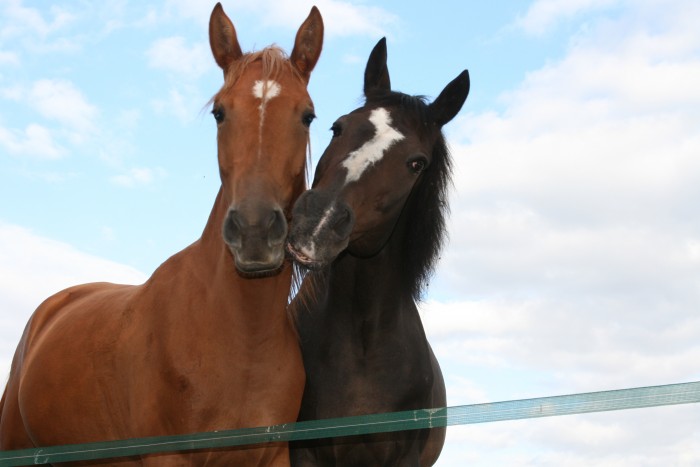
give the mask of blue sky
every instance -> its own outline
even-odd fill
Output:
[[[2,38],[2,140],[2,193],[2,197],[27,200],[3,207],[3,220],[31,227],[36,232],[79,246],[85,250],[150,272],[169,255],[198,237],[218,184],[213,145],[215,125],[204,106],[220,85],[220,71],[211,58],[207,39],[208,4],[165,2],[161,4],[71,2],[37,11],[21,3],[5,2],[8,12]],[[518,4],[473,8],[457,4],[429,10],[397,3],[355,7],[364,23],[340,26],[328,17],[326,47],[309,87],[319,116],[313,127],[313,152],[319,156],[328,140],[331,121],[356,106],[361,96],[361,77],[368,53],[381,35],[387,35],[394,88],[433,97],[464,68],[470,68],[475,89],[466,108],[474,112],[491,105],[500,91],[518,83],[533,63],[539,65],[563,52],[559,33],[545,39],[525,37],[509,22],[526,10]],[[243,48],[260,48],[273,42],[289,49],[297,28],[308,12],[307,3],[290,9],[290,17],[277,18],[266,10],[275,8],[273,1],[255,7],[235,2],[226,9],[233,16]],[[40,212],[26,206],[41,206]]]
[[[354,2],[327,0],[316,2],[327,25],[324,50],[309,86],[318,117],[312,126],[312,153],[317,159],[329,139],[331,122],[360,103],[364,65],[371,48],[386,35],[392,84],[404,92],[434,96],[465,67],[471,72],[472,91],[460,115],[445,128],[455,161],[450,239],[422,308],[425,326],[446,375],[449,405],[700,380],[700,212],[700,32],[697,27],[700,8],[693,0],[537,0],[529,2]],[[40,3],[0,0],[0,371],[5,373],[22,329],[34,308],[47,296],[70,284],[98,280],[139,283],[167,258],[199,237],[218,188],[214,121],[205,105],[221,84],[221,73],[208,50],[207,21],[214,3],[183,0]],[[700,461],[699,408],[691,406],[451,428],[440,465],[616,465],[697,465]],[[275,43],[289,51],[295,33],[313,3],[309,1],[248,0],[222,3],[236,27],[244,51]]]

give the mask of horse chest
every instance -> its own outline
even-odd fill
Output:
[[[161,412],[160,417],[165,425],[176,426],[191,424],[196,421],[197,426],[187,426],[186,430],[195,431],[266,425],[295,420],[304,384],[303,366],[294,335],[290,333],[287,339],[277,339],[290,345],[276,344],[272,349],[240,343],[200,339],[190,345],[180,345],[176,348],[168,345],[158,351],[153,362],[147,362],[147,366],[161,368],[157,381],[157,388],[153,387],[151,393],[156,395],[157,399],[154,404]],[[284,394],[280,395],[279,387],[285,388]]]
[[[319,416],[332,417],[410,409],[424,406],[432,389],[432,371],[428,359],[415,349],[411,349],[410,343],[400,340],[388,339],[381,345],[366,347],[359,342],[340,339],[332,342],[327,347],[321,346],[319,360],[312,364],[307,363],[307,391],[315,394],[315,410]]]

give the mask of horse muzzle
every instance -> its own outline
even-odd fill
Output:
[[[287,223],[281,209],[277,207],[269,208],[263,208],[259,206],[241,206],[229,209],[223,225],[223,238],[234,258],[236,268],[240,274],[246,277],[263,277],[276,274],[281,268],[285,259],[284,245],[287,233]]]
[[[354,216],[352,211],[344,202],[327,197],[313,190],[309,190],[302,195],[295,205],[293,212],[293,219],[287,244],[287,250],[298,263],[311,269],[318,269],[330,263],[348,246],[349,240],[354,224]]]

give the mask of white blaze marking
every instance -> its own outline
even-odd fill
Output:
[[[280,84],[273,80],[256,80],[253,86],[252,92],[254,97],[261,100],[259,107],[259,113],[260,117],[259,122],[258,153],[258,157],[261,157],[262,145],[262,133],[267,103],[272,99],[280,94],[281,90]]]
[[[320,232],[330,220],[332,215],[334,211],[334,206],[330,206],[321,218],[318,224],[314,230],[312,234],[312,239],[316,238]]]
[[[386,150],[396,142],[404,139],[404,135],[391,126],[392,121],[389,112],[383,108],[377,108],[372,111],[370,115],[369,121],[374,124],[376,130],[373,138],[367,141],[359,148],[351,153],[347,159],[341,164],[347,169],[346,184],[358,180],[364,171],[383,157]]]
[[[262,100],[261,107],[265,104],[271,99],[279,95],[281,90],[281,86],[277,82],[273,80],[269,80],[263,81],[258,79],[253,86],[253,93],[254,97]]]
[[[300,252],[305,256],[313,260],[316,259],[316,245],[317,237],[322,229],[328,224],[334,211],[334,206],[330,206],[325,212],[322,216],[317,225],[314,229],[311,235],[306,244],[300,247]]]

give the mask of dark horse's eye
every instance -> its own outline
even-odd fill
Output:
[[[411,160],[407,163],[409,169],[412,173],[417,174],[421,172],[426,168],[427,164],[427,160],[423,157],[419,157]]]
[[[341,125],[337,122],[336,122],[332,125],[330,130],[333,132],[333,136],[334,138],[340,136],[341,132],[342,134],[342,129]]]
[[[313,112],[309,111],[303,114],[302,118],[302,122],[304,126],[309,127],[313,121],[316,117],[316,116]]]
[[[217,123],[217,124],[221,124],[223,121],[225,117],[224,109],[218,106],[213,108],[212,113]]]

